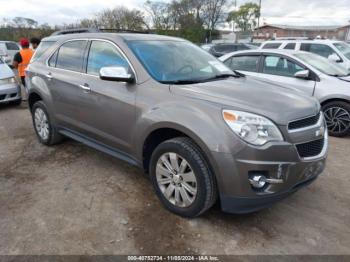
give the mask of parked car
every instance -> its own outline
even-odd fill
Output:
[[[201,48],[206,51],[209,52],[210,48],[211,48],[216,44],[204,44],[200,45]]]
[[[244,51],[232,53],[224,56],[219,59],[232,69],[249,76],[258,78],[261,80],[274,83],[280,85],[282,88],[286,86],[291,86],[309,95],[317,98],[320,102],[322,106],[330,135],[340,137],[350,134],[350,73],[342,67],[335,63],[331,62],[327,59],[311,53],[299,51],[277,50],[255,50],[251,51]]]
[[[10,65],[11,64],[16,53],[20,51],[21,48],[20,47],[16,42],[10,41],[0,41],[0,50],[3,50],[1,51],[0,51],[3,55],[2,56],[4,62]]]
[[[350,45],[345,42],[341,41],[331,40],[285,40],[283,41],[268,41],[263,43],[260,47],[260,49],[276,49],[293,50],[297,50],[309,52],[322,56],[330,60],[330,61],[338,63],[348,70],[350,71]]]
[[[61,141],[64,136],[69,137],[144,169],[149,175],[157,195],[167,209],[181,216],[192,217],[198,216],[211,207],[219,197],[223,211],[237,213],[247,213],[266,207],[287,196],[315,180],[324,168],[328,145],[328,136],[320,106],[316,99],[294,91],[282,90],[277,86],[243,77],[235,73],[202,49],[183,39],[155,35],[87,33],[48,37],[42,40],[53,44],[38,58],[34,58],[28,68],[29,104],[35,131],[40,142],[46,145],[52,145]]]
[[[244,50],[253,49],[257,49],[258,47],[252,45],[241,43],[222,43],[220,44],[216,44],[212,46],[209,50],[209,53],[216,57],[220,57],[225,54],[237,51]]]
[[[9,103],[17,105],[21,104],[21,92],[20,87],[17,82],[15,78],[15,76],[13,72],[5,62],[0,57],[0,104],[7,103]]]

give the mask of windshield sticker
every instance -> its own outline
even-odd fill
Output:
[[[216,68],[217,70],[221,72],[225,72],[229,71],[226,66],[221,63],[217,61],[209,61],[209,64]]]

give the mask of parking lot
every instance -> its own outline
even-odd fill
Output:
[[[350,254],[350,208],[350,182],[349,159],[350,138],[340,139],[331,138],[327,169],[315,183],[270,208],[257,213],[246,215],[231,215],[222,213],[217,206],[197,219],[183,219],[165,210],[157,199],[147,178],[141,171],[125,163],[73,141],[69,141],[51,148],[39,144],[35,136],[26,103],[19,107],[0,106],[0,254],[164,254]]]

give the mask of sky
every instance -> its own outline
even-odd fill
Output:
[[[106,8],[112,8],[118,5],[141,9],[146,0],[127,0],[123,1],[113,0],[41,0],[0,0],[0,21],[3,18],[12,18],[16,16],[21,16],[31,18],[41,23],[47,23],[51,25],[76,22],[82,18],[91,17],[97,12]],[[262,0],[262,21],[266,23],[301,25],[341,25],[349,23],[350,19],[350,0]],[[258,0],[237,0],[237,6],[249,1],[258,3]],[[233,4],[236,0],[230,0]]]

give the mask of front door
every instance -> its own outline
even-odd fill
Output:
[[[307,94],[313,96],[316,83],[313,79],[301,79],[294,76],[296,72],[301,71],[307,69],[300,65],[279,55],[266,55],[263,59],[262,68],[257,75],[257,76],[265,81],[274,83],[283,87],[291,87]]]
[[[87,59],[84,77],[79,84],[86,87],[84,101],[84,117],[83,119],[87,135],[92,138],[98,140],[104,144],[120,150],[126,153],[130,153],[131,149],[131,132],[135,123],[135,94],[137,85],[124,82],[108,81],[99,79],[99,72],[102,67],[111,67],[113,66],[124,67],[132,73],[131,67],[128,61],[122,54],[119,48],[112,42],[101,40],[92,40]]]

